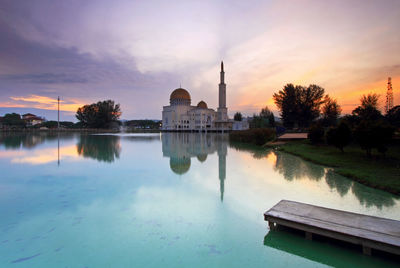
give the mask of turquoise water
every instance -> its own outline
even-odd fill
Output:
[[[326,266],[353,267],[396,267],[395,261],[363,256],[360,249],[347,249],[329,243],[305,240],[301,237],[285,232],[270,232],[262,214],[283,198],[327,207],[400,220],[400,200],[396,196],[366,187],[334,174],[327,168],[304,161],[297,157],[274,151],[254,150],[242,145],[230,145],[226,136],[213,134],[169,134],[124,134],[118,135],[42,134],[10,136],[0,135],[0,267],[292,267],[319,267]]]

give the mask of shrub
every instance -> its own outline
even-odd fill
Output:
[[[309,128],[308,137],[308,139],[312,142],[310,143],[316,144],[320,143],[323,141],[324,133],[324,128],[319,124],[314,124]]]
[[[349,127],[345,122],[341,122],[338,127],[331,127],[328,131],[326,135],[326,139],[328,144],[336,147],[342,151],[343,152],[344,152],[343,148],[349,144],[351,140],[352,134],[351,136],[351,131]]]
[[[398,105],[390,109],[386,115],[386,117],[390,124],[392,124],[394,126],[399,128],[400,126],[400,105]]]
[[[372,153],[372,149],[376,148],[379,152],[384,154],[387,150],[387,144],[391,141],[394,131],[393,127],[381,121],[374,121],[370,122],[370,121],[363,120],[356,128],[354,134],[355,138],[360,145],[363,150],[366,150],[367,157],[371,157]]]
[[[266,128],[259,128],[257,129],[251,129],[231,132],[229,136],[231,141],[248,143],[252,143],[258,145],[263,145],[267,142],[273,140],[275,137],[275,131],[274,129]]]

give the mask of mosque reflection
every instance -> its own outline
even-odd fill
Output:
[[[170,157],[170,168],[175,174],[182,175],[189,171],[191,164],[191,158],[196,158],[200,162],[205,162],[208,154],[212,154],[217,151],[218,159],[218,164],[220,187],[220,195],[221,201],[223,201],[224,189],[224,184],[226,177],[226,162],[228,142],[228,134],[202,133],[179,133],[175,132],[173,133],[162,133],[162,147],[163,157]]]

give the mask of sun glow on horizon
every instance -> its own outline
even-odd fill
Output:
[[[59,155],[58,153],[58,149],[56,148],[39,149],[35,150],[31,153],[26,151],[22,151],[16,155],[13,151],[3,153],[2,157],[8,157],[12,156],[11,163],[18,164],[25,163],[33,165],[41,165],[49,163],[58,161],[60,155],[60,159],[67,160],[76,159],[80,157],[77,151],[76,145],[70,145],[64,146],[59,148]]]
[[[48,110],[58,110],[58,99],[49,97],[37,95],[31,94],[33,95],[15,97],[14,95],[9,98],[14,102],[4,102],[0,103],[0,107],[13,108],[32,108]],[[77,112],[78,108],[86,105],[82,101],[75,99],[68,99],[66,100],[60,99],[60,111],[73,112]]]

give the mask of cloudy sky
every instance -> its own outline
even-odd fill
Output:
[[[387,77],[392,76],[396,104],[400,104],[400,0],[342,0],[329,1],[311,0],[269,1],[217,0],[187,1],[79,0],[0,0],[0,114],[12,111],[30,111],[54,120],[57,95],[61,97],[64,120],[72,120],[77,108],[82,105],[106,99],[112,99],[121,104],[124,119],[138,119],[143,118],[160,119],[162,106],[169,104],[169,94],[181,84],[190,92],[193,104],[203,100],[216,109],[220,61],[224,59],[226,75],[228,108],[231,115],[238,110],[249,116],[265,105],[276,111],[271,95],[288,83],[304,85],[315,83],[325,88],[327,93],[338,100],[345,112],[350,112],[358,103],[361,95],[373,92],[380,93],[382,108],[384,104]]]

